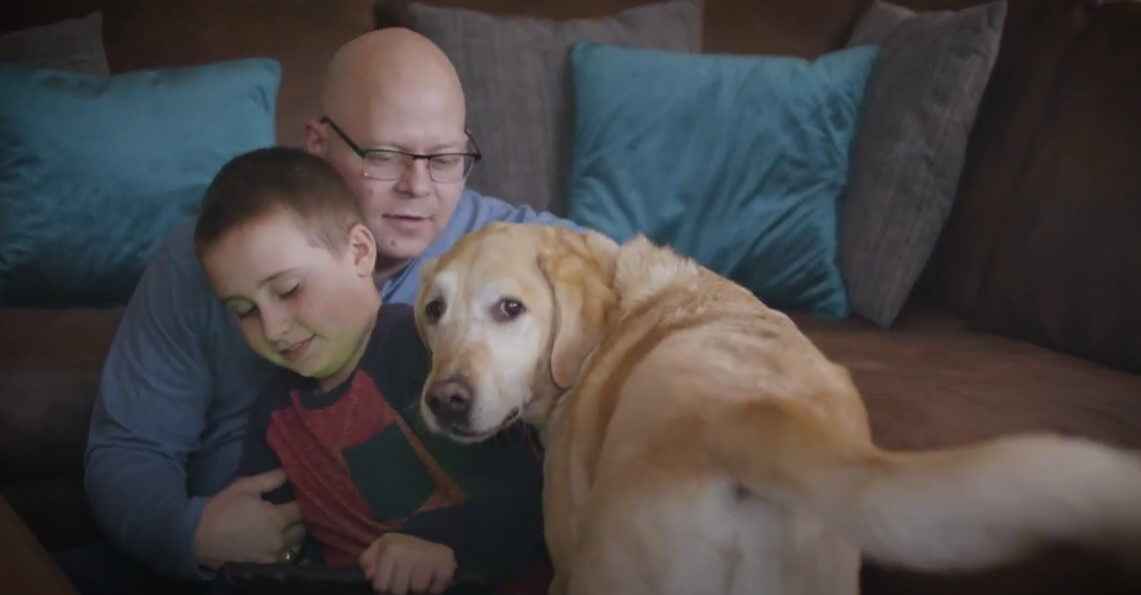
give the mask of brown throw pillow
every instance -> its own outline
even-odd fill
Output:
[[[863,122],[853,148],[850,185],[842,204],[840,260],[853,312],[883,328],[891,326],[907,300],[932,251],[953,204],[969,136],[979,104],[997,56],[1006,8],[1003,0],[958,11],[915,12],[886,2],[875,2],[857,24],[847,46],[878,45],[882,50],[865,96]]]
[[[468,181],[470,188],[515,203],[564,214],[571,155],[573,107],[568,51],[576,41],[590,41],[656,49],[697,52],[701,49],[702,3],[698,0],[672,0],[631,8],[606,17],[558,20],[524,16],[504,15],[415,3],[407,5],[411,27],[437,42],[454,63],[465,90],[468,110],[468,123],[484,156]]]

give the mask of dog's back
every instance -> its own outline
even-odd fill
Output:
[[[1141,543],[1141,464],[1134,455],[1082,441],[1051,436],[1020,437],[935,453],[884,453],[873,446],[862,400],[846,370],[828,361],[785,315],[769,309],[742,288],[640,238],[619,250],[614,284],[622,307],[552,420],[552,447],[565,450],[555,460],[574,460],[579,469],[551,486],[586,494],[577,515],[577,542],[569,593],[762,593],[780,595],[857,593],[861,552],[882,562],[926,570],[974,569],[1018,556],[1050,539],[1077,540],[1115,546]]]
[[[579,520],[575,561],[570,587],[571,593],[777,593],[785,595],[858,592],[859,550],[813,514],[749,495],[704,453],[701,440],[712,411],[758,398],[795,399],[835,421],[836,427],[857,437],[868,436],[867,418],[857,394],[845,391],[846,373],[821,358],[785,315],[768,309],[740,287],[641,239],[620,249],[614,282],[621,312],[588,361],[572,394],[563,399],[549,427],[553,460],[572,459],[588,473],[577,480],[590,486]],[[581,492],[585,486],[553,478],[549,489]],[[556,467],[551,472],[573,478],[572,466]],[[766,449],[765,436],[756,436],[755,449]]]

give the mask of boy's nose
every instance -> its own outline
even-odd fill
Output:
[[[271,342],[276,342],[284,338],[290,327],[289,317],[263,312],[262,317],[262,327],[263,333],[267,341]]]
[[[429,387],[426,397],[428,409],[435,415],[441,425],[448,426],[464,426],[468,424],[472,405],[472,392],[467,383],[461,380],[449,380],[436,383]]]

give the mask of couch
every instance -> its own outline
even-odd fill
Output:
[[[953,445],[1012,432],[1046,430],[1091,437],[1120,446],[1141,447],[1141,203],[1141,118],[1141,3],[1086,0],[1010,0],[1003,24],[1001,45],[972,126],[952,208],[905,306],[890,325],[877,325],[854,314],[841,321],[796,313],[795,319],[828,355],[850,368],[866,399],[876,442],[886,448],[915,449]],[[0,490],[49,551],[84,543],[98,535],[82,492],[82,452],[101,365],[122,307],[23,307],[0,309]],[[274,57],[284,66],[276,113],[277,142],[300,144],[303,121],[315,113],[322,65],[340,43],[369,28],[400,23],[409,17],[398,6],[353,0],[330,3],[308,0],[228,2],[224,0],[72,0],[51,3],[23,1],[5,3],[2,32],[100,12],[104,47],[111,74],[259,55]],[[1063,545],[988,571],[948,575],[908,572],[866,563],[862,580],[864,593],[1060,594],[1141,592],[1141,582],[1101,553]],[[708,53],[777,54],[811,58],[841,47],[869,2],[859,0],[705,0],[701,49]],[[430,0],[430,4],[557,19],[601,17],[643,2],[636,0]],[[979,2],[968,0],[909,0],[901,3],[919,11],[959,9]]]

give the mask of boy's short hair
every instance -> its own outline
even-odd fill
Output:
[[[354,192],[332,165],[322,158],[298,148],[276,146],[253,150],[235,157],[221,167],[206,190],[194,231],[195,248],[199,257],[226,234],[238,227],[280,210],[294,217],[301,227],[332,252],[338,253],[345,248],[347,233],[353,224],[364,222],[364,216]]]

